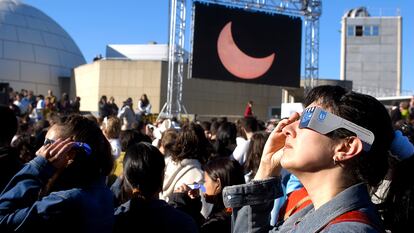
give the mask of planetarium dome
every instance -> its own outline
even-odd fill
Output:
[[[0,0],[0,82],[7,83],[15,90],[25,89],[32,90],[37,94],[47,94],[47,90],[51,89],[57,94],[64,92],[74,93],[75,87],[71,83],[72,69],[86,63],[83,55],[74,41],[64,29],[51,18],[39,10],[18,0]]]

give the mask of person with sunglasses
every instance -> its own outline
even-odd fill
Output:
[[[282,120],[272,132],[267,141],[264,148],[259,168],[253,181],[244,185],[226,187],[223,192],[223,199],[226,206],[233,208],[233,232],[384,232],[381,220],[371,200],[369,189],[378,186],[387,173],[389,150],[394,137],[394,133],[389,114],[383,105],[373,97],[350,91],[338,86],[320,86],[311,90],[304,101],[306,108],[302,114],[294,113],[287,119]],[[299,178],[304,187],[304,191],[311,201],[274,227],[270,227],[269,220],[274,198],[283,195],[279,175],[283,167]]]
[[[112,232],[114,221],[114,215],[113,194],[105,183],[106,177],[111,171],[113,164],[110,145],[97,124],[79,115],[68,116],[64,122],[53,125],[47,132],[45,143],[36,153],[37,157],[30,161],[13,177],[0,195],[0,232]]]

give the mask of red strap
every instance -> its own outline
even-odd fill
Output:
[[[355,210],[343,214],[337,217],[328,224],[328,226],[334,224],[344,222],[358,222],[363,223],[368,225],[372,225],[370,220],[366,214],[360,211],[356,210]]]
[[[343,222],[358,222],[369,225],[374,228],[379,232],[384,232],[384,230],[380,227],[375,224],[369,219],[368,215],[363,212],[356,210],[355,210],[343,214],[337,217],[330,222],[329,223],[326,227],[327,227],[331,225]]]
[[[304,208],[312,203],[305,188],[303,186],[303,188],[296,190],[289,194],[288,198],[287,199],[281,208],[279,212],[279,216],[278,219],[279,221],[287,219],[290,216]]]

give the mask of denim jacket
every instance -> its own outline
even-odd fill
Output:
[[[308,206],[293,215],[284,222],[272,228],[269,223],[270,215],[274,199],[282,195],[282,187],[278,178],[271,178],[266,180],[256,181],[247,184],[225,187],[223,191],[223,199],[226,206],[233,208],[232,227],[233,232],[244,232],[248,233],[259,232],[304,232],[308,233],[313,232],[378,232],[374,226],[382,226],[381,221],[375,207],[371,202],[366,186],[361,183],[350,187],[340,193],[331,200],[315,210],[312,204]],[[352,210],[358,210],[365,213],[374,225],[369,225],[359,222],[341,222],[327,226],[332,220],[341,215]]]
[[[110,190],[106,186],[104,182],[104,177],[96,183],[85,188],[76,188],[54,192],[40,199],[38,197],[39,192],[56,170],[44,157],[36,157],[22,168],[11,180],[0,195],[0,232],[73,232],[112,232],[113,228],[114,218],[113,196]]]

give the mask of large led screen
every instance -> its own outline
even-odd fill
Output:
[[[302,23],[301,18],[283,15],[248,11],[237,8],[230,8],[225,6],[195,2],[193,38],[192,70],[191,77],[195,78],[242,82],[292,87],[299,87],[300,83],[301,41]]]

